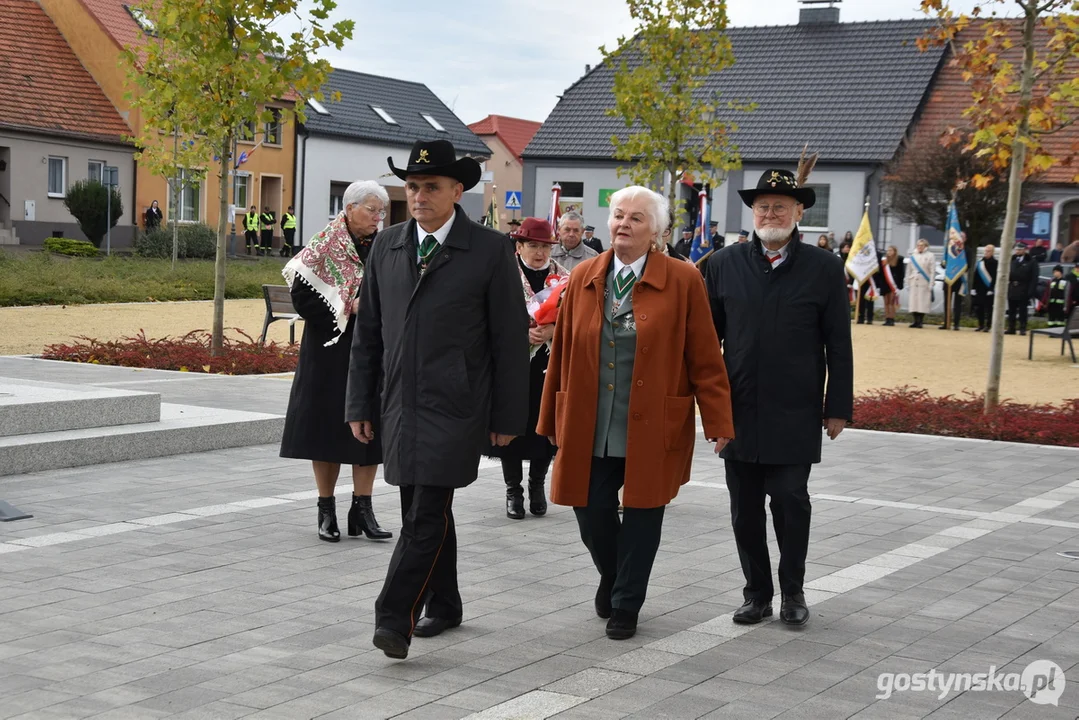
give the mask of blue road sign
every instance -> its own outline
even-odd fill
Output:
[[[505,198],[504,208],[508,210],[520,210],[522,206],[521,201],[521,191],[506,191]]]

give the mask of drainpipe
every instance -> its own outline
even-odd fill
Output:
[[[300,221],[300,235],[295,250],[303,247],[305,242],[305,237],[303,233],[303,225],[306,219],[305,210],[306,184],[305,167],[306,169],[306,143],[308,136],[305,126],[301,123],[297,122],[297,144],[302,147],[302,154],[299,172],[297,176],[296,189],[295,191],[298,196],[296,203],[298,210]],[[295,170],[295,157],[294,160],[294,175],[296,175]]]

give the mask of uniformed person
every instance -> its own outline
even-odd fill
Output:
[[[246,254],[250,255],[253,247],[257,252],[259,241],[258,233],[259,227],[259,216],[256,206],[252,205],[249,211],[245,216],[244,222],[245,234]]]
[[[268,255],[272,252],[273,230],[276,223],[275,213],[268,206],[264,206],[264,209],[260,216],[261,224],[261,241],[259,251],[259,255]]]
[[[293,206],[288,206],[287,211],[282,215],[281,226],[284,238],[280,253],[280,257],[288,257],[292,255],[294,250],[294,241],[297,225],[297,219],[293,211]]]

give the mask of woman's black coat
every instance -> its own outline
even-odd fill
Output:
[[[729,246],[709,257],[705,273],[715,328],[722,343],[732,394],[735,437],[721,455],[726,459],[767,464],[803,464],[820,462],[823,419],[828,418],[851,420],[853,407],[853,364],[848,293],[843,262],[826,250],[799,242],[796,227],[786,259],[774,269],[764,256],[755,233],[751,242]]]

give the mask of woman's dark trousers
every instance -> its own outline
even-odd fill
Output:
[[[582,539],[604,581],[612,582],[611,607],[637,613],[643,605],[654,560],[660,544],[664,506],[653,508],[639,508],[625,507],[620,520],[618,510],[618,491],[624,483],[625,459],[612,457],[592,458],[587,507],[574,507]]]

